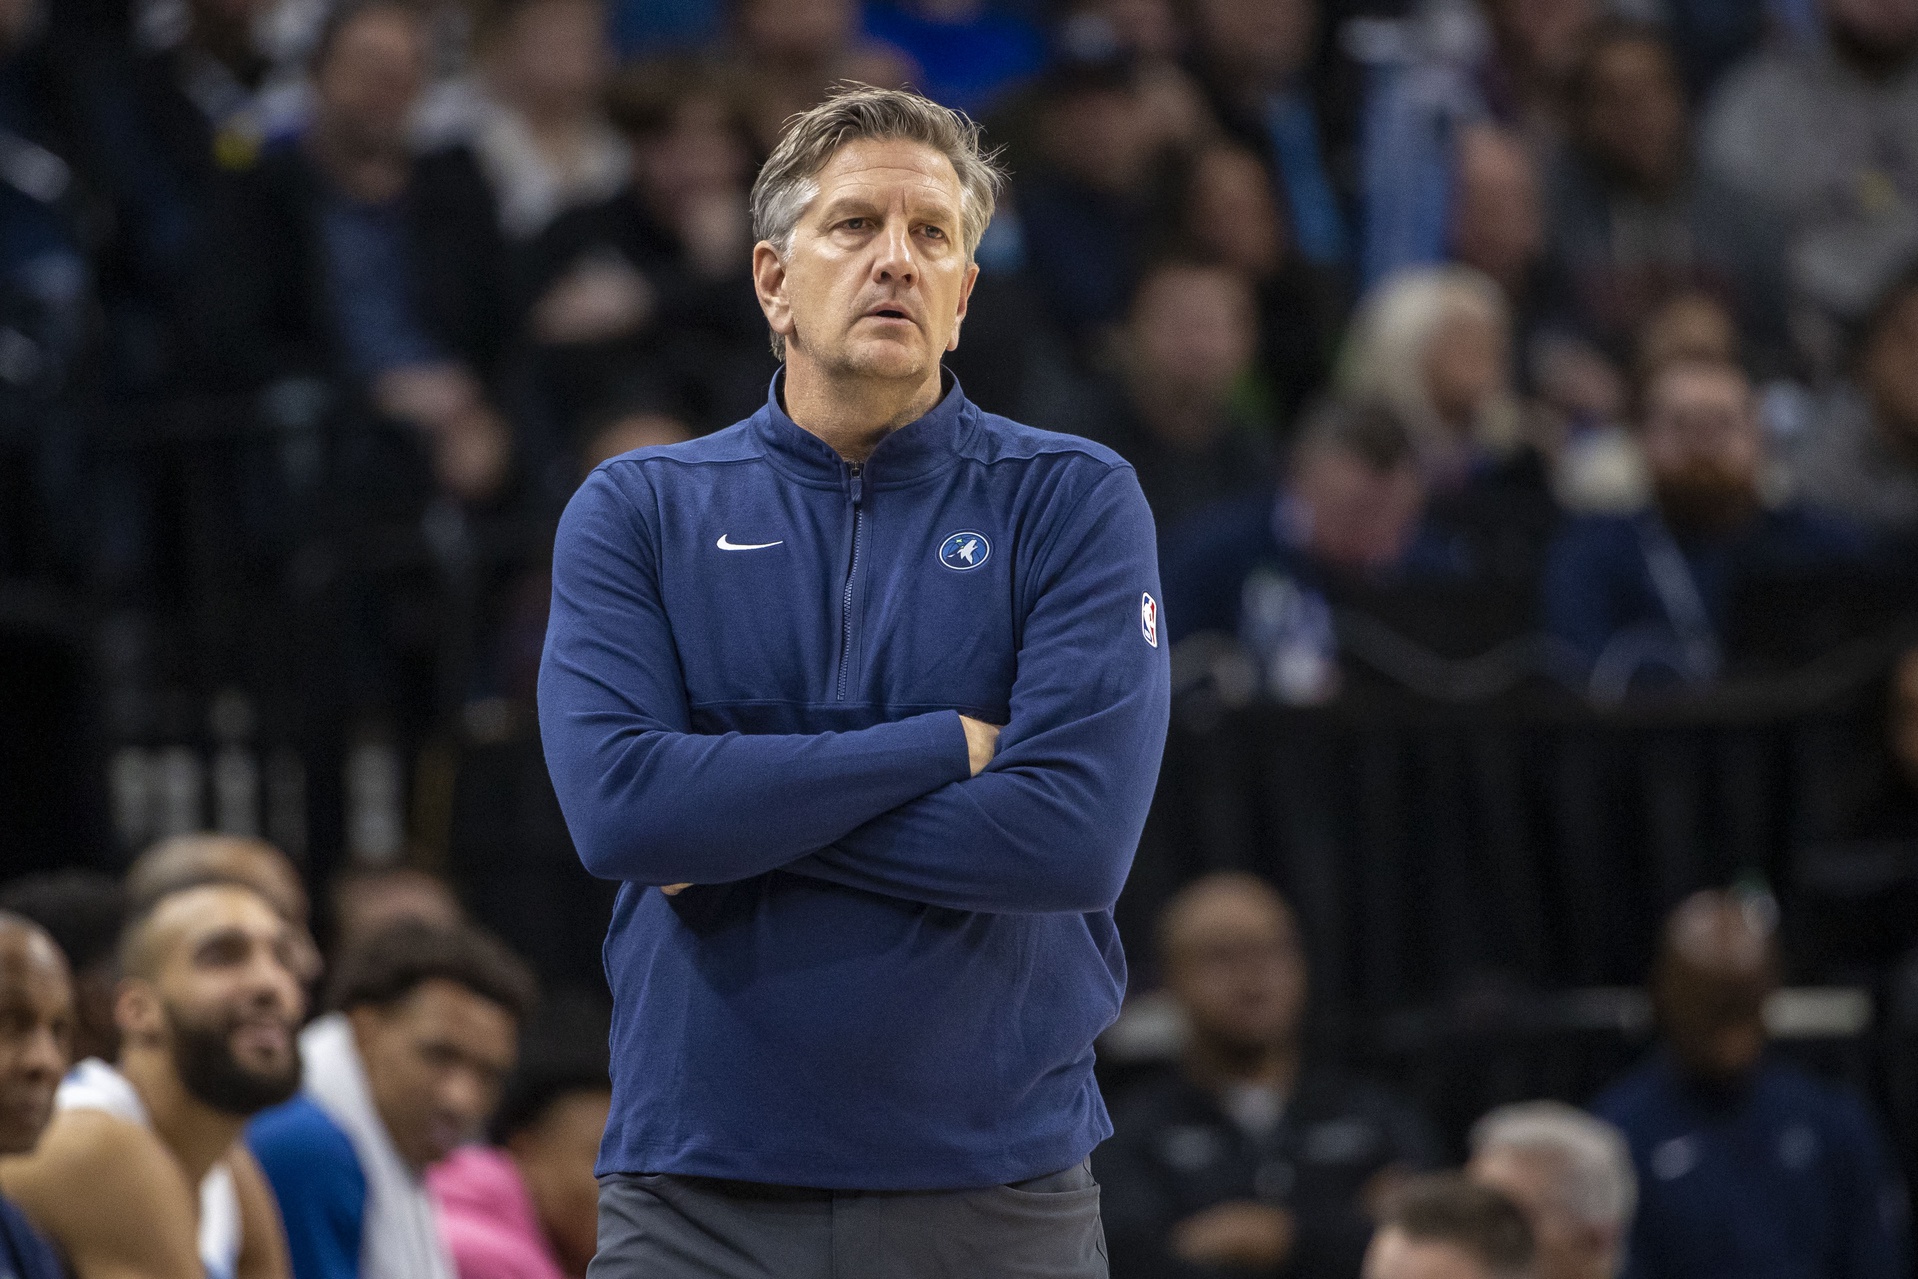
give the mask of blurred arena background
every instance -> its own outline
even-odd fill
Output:
[[[1431,1125],[1430,1163],[1464,1160],[1471,1124],[1499,1104],[1547,1097],[1584,1105],[1649,1051],[1659,1022],[1644,988],[1669,913],[1706,888],[1775,913],[1782,986],[1764,1009],[1776,1052],[1868,1098],[1906,1169],[1918,1154],[1918,4],[1891,0],[873,0],[387,0],[0,0],[0,880],[81,871],[114,878],[155,841],[206,830],[269,840],[298,867],[329,955],[368,895],[466,915],[506,941],[564,1007],[604,999],[599,950],[614,891],[579,868],[545,774],[532,705],[555,520],[599,459],[720,429],[756,407],[776,367],[751,287],[746,192],[782,121],[843,80],[912,86],[981,120],[1012,173],[952,369],[982,408],[1106,442],[1134,463],[1158,519],[1177,702],[1154,810],[1118,915],[1134,969],[1132,1001],[1100,1054],[1110,1099],[1155,1084],[1186,1043],[1188,1012],[1166,987],[1156,922],[1179,889],[1215,872],[1249,872],[1289,900],[1310,974],[1307,1054],[1333,1071],[1380,1082]]]

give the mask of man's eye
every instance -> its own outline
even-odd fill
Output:
[[[868,224],[868,220],[864,218],[852,218],[847,220],[842,225],[847,229],[856,231],[865,229]]]
[[[924,228],[924,234],[936,239],[945,239],[945,233],[942,228],[935,226],[928,226]]]

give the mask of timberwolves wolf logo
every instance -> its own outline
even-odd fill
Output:
[[[950,535],[944,542],[939,553],[940,562],[954,571],[967,571],[983,565],[991,554],[991,544],[984,535],[976,532],[964,531]]]

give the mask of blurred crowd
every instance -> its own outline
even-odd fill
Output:
[[[231,429],[261,453],[225,482],[208,538],[272,559],[314,525],[438,510],[427,541],[490,521],[537,541],[586,469],[613,453],[728,426],[760,402],[776,367],[750,285],[746,190],[784,120],[843,80],[912,85],[983,120],[1014,178],[979,254],[983,275],[953,370],[983,408],[1105,441],[1134,462],[1160,522],[1170,629],[1235,635],[1270,695],[1310,703],[1338,690],[1340,615],[1406,591],[1459,600],[1469,637],[1409,636],[1447,658],[1529,636],[1520,667],[1608,701],[1639,688],[1712,685],[1768,641],[1768,582],[1898,580],[1918,529],[1918,12],[1912,0],[1031,0],[382,0],[8,0],[0,9],[0,496],[0,568],[79,581],[111,606],[166,598],[190,572],[165,554],[181,478],[139,445]],[[523,698],[545,588],[534,555],[488,598],[465,693]],[[325,578],[328,563],[289,554],[289,579]],[[348,699],[393,695],[362,671]]]
[[[539,996],[527,965],[471,922],[448,887],[416,871],[354,872],[333,884],[316,913],[294,864],[270,844],[227,836],[187,835],[147,849],[122,880],[81,871],[32,876],[0,886],[0,1263],[14,1279],[202,1276],[212,1279],[579,1279],[596,1248],[596,1153],[608,1112],[608,1008],[590,999]],[[1165,905],[1155,943],[1180,1033],[1177,1056],[1109,1091],[1116,1133],[1093,1154],[1114,1279],[1617,1279],[1907,1279],[1910,1208],[1895,1160],[1865,1100],[1792,1064],[1768,1044],[1781,975],[1777,904],[1762,891],[1698,892],[1666,919],[1648,988],[1660,1037],[1643,1060],[1582,1110],[1560,1099],[1503,1104],[1478,1120],[1455,1152],[1412,1104],[1315,1050],[1309,1031],[1312,982],[1293,908],[1264,880],[1234,871],[1198,878]]]

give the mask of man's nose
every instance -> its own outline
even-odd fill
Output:
[[[878,255],[874,265],[875,277],[879,280],[912,284],[916,276],[916,264],[914,260],[909,225],[902,219],[888,222],[878,244]]]
[[[54,1027],[42,1025],[30,1034],[21,1060],[24,1071],[34,1078],[57,1079],[67,1071],[68,1055],[61,1037]]]

